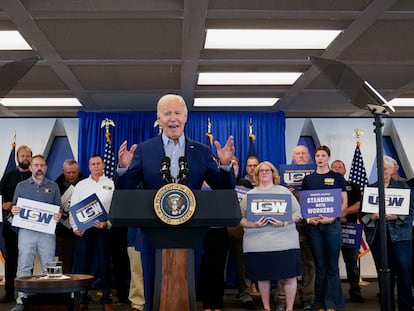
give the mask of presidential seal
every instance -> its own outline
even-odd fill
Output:
[[[195,211],[196,206],[196,202],[194,194],[187,186],[176,183],[170,183],[159,189],[156,194],[154,200],[154,210],[158,218],[165,223],[171,225],[179,225],[185,223],[191,218]]]

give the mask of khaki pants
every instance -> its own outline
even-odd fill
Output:
[[[144,283],[142,265],[141,256],[141,252],[135,250],[135,247],[132,246],[127,248],[128,255],[130,262],[131,278],[130,282],[129,297],[128,297],[131,302],[131,308],[135,308],[139,310],[143,310],[145,305],[144,288]]]

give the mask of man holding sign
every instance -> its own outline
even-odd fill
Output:
[[[13,206],[11,210],[13,214],[13,225],[17,225],[20,227],[18,235],[18,262],[17,277],[28,276],[32,275],[34,264],[34,258],[37,252],[40,259],[43,273],[47,273],[46,263],[54,260],[55,254],[55,238],[54,229],[61,216],[60,209],[61,202],[59,189],[56,183],[46,178],[45,175],[47,170],[46,159],[41,155],[33,156],[29,167],[32,174],[32,177],[17,184],[13,200]],[[10,311],[19,311],[24,310],[22,298],[26,297],[27,294],[18,291],[17,303]]]
[[[366,301],[361,294],[361,288],[359,284],[360,278],[360,270],[358,266],[358,259],[360,243],[360,234],[358,238],[348,239],[355,243],[345,243],[342,247],[342,253],[345,264],[348,282],[350,287],[349,291],[350,297],[352,302],[362,303]],[[350,181],[346,181],[346,187],[348,202],[347,208],[342,211],[341,221],[343,224],[343,237],[347,235],[345,227],[350,228],[356,228],[361,225],[357,223],[358,215],[361,205],[361,192],[358,185]],[[333,172],[337,172],[343,176],[346,174],[345,164],[340,160],[336,160],[332,162],[331,168]],[[355,232],[360,233],[360,231],[351,229],[349,232]]]
[[[110,242],[110,232],[111,224],[109,220],[101,218],[98,214],[102,211],[100,207],[102,203],[107,218],[114,190],[114,182],[104,175],[104,171],[105,165],[101,156],[96,154],[89,157],[89,169],[91,173],[89,177],[77,183],[71,197],[70,219],[74,233],[79,236],[77,252],[77,264],[74,270],[75,273],[89,274],[94,272],[92,265],[94,258],[97,262],[98,268],[94,274],[94,278],[101,278],[100,287],[102,294],[100,301],[103,306],[104,311],[110,311],[114,310],[110,296],[111,287]],[[86,310],[89,300],[87,295],[83,295],[79,311]],[[95,194],[98,199],[95,201],[91,201]],[[79,228],[79,224],[85,224],[86,227]],[[87,219],[88,217],[92,220],[89,225]],[[86,205],[82,206],[81,201]]]
[[[297,223],[296,227],[299,233],[301,254],[301,268],[302,270],[301,283],[298,289],[298,297],[302,304],[303,310],[312,310],[313,308],[314,289],[315,267],[307,231],[307,226],[305,220],[303,220]],[[281,184],[289,188],[289,189],[299,201],[299,192],[304,176],[311,174],[315,171],[315,165],[310,163],[311,157],[308,148],[304,145],[298,145],[293,149],[292,160],[292,165],[280,165],[281,175]],[[276,298],[277,302],[276,311],[285,311],[286,307],[286,299],[282,281],[279,281],[276,291]]]

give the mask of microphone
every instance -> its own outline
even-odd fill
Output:
[[[170,159],[169,157],[165,157],[162,159],[160,172],[162,179],[163,180],[167,183],[172,183],[172,179],[170,171]]]
[[[178,161],[179,169],[179,173],[178,178],[181,184],[182,183],[187,179],[189,173],[188,164],[188,163],[185,157],[183,156],[181,156]]]

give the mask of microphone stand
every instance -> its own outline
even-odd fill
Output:
[[[390,274],[390,270],[388,264],[387,228],[385,205],[384,173],[383,152],[383,140],[382,129],[383,125],[382,118],[382,114],[375,109],[370,109],[370,112],[374,115],[375,121],[374,123],[375,127],[374,131],[376,135],[377,161],[378,190],[379,202],[379,234],[381,253],[381,263],[379,269],[380,300],[380,307],[382,311],[391,311],[391,295]]]

